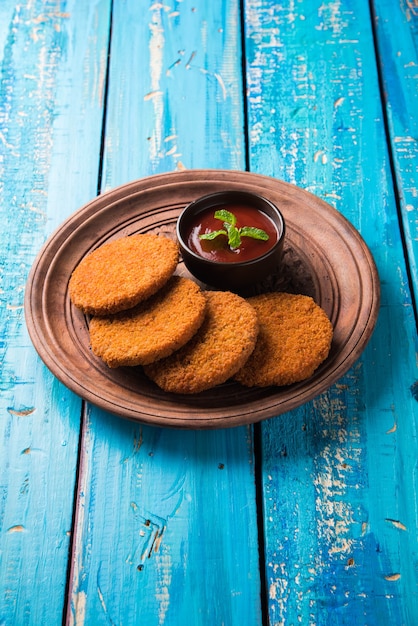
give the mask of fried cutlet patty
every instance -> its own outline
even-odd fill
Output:
[[[165,284],[175,271],[179,257],[178,245],[168,238],[152,234],[140,234],[120,238],[104,244],[86,256],[73,271],[69,284],[69,293],[72,303],[86,314],[103,315],[113,314],[130,308],[154,294]]]
[[[240,369],[248,358],[255,346],[258,332],[258,323],[256,313],[252,306],[239,296],[230,292],[222,292],[206,291],[207,307],[205,319],[197,334],[182,348],[170,356],[144,368],[146,375],[165,391],[176,393],[193,394],[209,389],[226,381]]]
[[[196,332],[204,320],[206,305],[206,299],[199,286],[190,279],[173,276],[164,287],[144,302],[129,310],[111,316],[91,318],[89,327],[91,347],[94,354],[104,360],[109,367],[144,365],[167,356],[184,345]]]
[[[254,351],[241,370],[235,375],[234,379],[244,385],[250,387],[255,386],[286,385],[308,379],[329,354],[333,333],[332,325],[323,309],[315,303],[311,297],[284,293],[269,293],[249,298],[248,302],[256,309],[260,327],[257,343]]]

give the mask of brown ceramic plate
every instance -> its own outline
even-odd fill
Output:
[[[300,188],[269,177],[244,172],[216,170],[191,170],[148,177],[114,189],[94,199],[68,218],[48,240],[35,261],[28,280],[25,298],[26,321],[32,341],[42,360],[57,378],[78,395],[101,408],[124,417],[154,425],[184,428],[222,428],[257,422],[284,413],[309,401],[337,381],[357,359],[368,341],[375,326],[379,304],[379,280],[373,259],[362,237],[343,216],[322,200]],[[283,275],[263,288],[278,289],[311,295],[326,311],[334,327],[334,337],[329,357],[309,380],[286,387],[250,389],[231,382],[194,396],[166,394],[147,379],[140,368],[110,369],[90,352],[87,319],[71,303],[68,296],[68,283],[73,270],[85,255],[100,245],[114,238],[135,233],[156,232],[175,237],[175,221],[185,205],[200,196],[228,189],[242,189],[263,195],[278,205],[286,220],[286,235]],[[187,275],[181,263],[177,272]]]

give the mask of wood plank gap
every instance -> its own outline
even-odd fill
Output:
[[[260,600],[262,624],[265,626],[270,626],[269,616],[268,595],[266,576],[266,559],[265,561],[266,550],[264,534],[264,517],[263,494],[263,449],[261,423],[256,423],[253,427],[254,457],[254,474],[255,484],[257,525],[258,533],[259,566],[260,578]]]
[[[244,126],[243,130],[244,138],[244,149],[245,171],[250,171],[250,151],[248,125],[248,101],[247,70],[246,47],[245,13],[245,0],[240,0],[239,6],[240,16],[240,30],[241,52],[241,61],[243,104],[243,114]]]
[[[104,89],[104,95],[102,124],[98,172],[97,195],[101,195],[103,173],[106,133],[107,111],[109,84],[110,65],[112,41],[113,17],[113,10],[114,2],[111,0],[110,6],[109,31],[106,71]]]
[[[82,477],[81,472],[81,468],[85,466],[83,459],[85,452],[85,439],[87,427],[87,419],[88,409],[87,402],[83,400],[81,406],[80,433],[78,448],[76,474],[73,497],[73,510],[71,526],[71,533],[68,552],[68,560],[62,618],[62,626],[67,626],[72,622],[71,611],[71,601],[73,590],[74,571],[76,560],[75,546],[77,539],[78,518],[79,518],[81,481]]]
[[[374,49],[375,53],[377,75],[382,107],[382,111],[384,130],[386,141],[393,188],[403,251],[410,295],[414,313],[415,323],[418,333],[418,317],[417,304],[410,265],[401,208],[400,197],[400,191],[397,180],[395,162],[387,112],[387,99],[384,87],[383,73],[383,69],[381,61],[377,31],[377,15],[374,0],[369,0],[369,6]]]

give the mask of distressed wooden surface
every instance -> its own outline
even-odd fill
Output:
[[[23,312],[24,287],[28,271],[46,236],[67,216],[97,192],[104,82],[109,31],[110,2],[69,3],[48,0],[25,3],[3,0],[0,4],[1,91],[0,102],[0,217],[1,222],[0,271],[0,365],[1,369],[0,398],[0,624],[17,626],[28,624],[60,624],[65,600],[69,548],[72,532],[73,505],[80,431],[81,401],[64,388],[41,364],[31,345],[25,328]]]
[[[93,407],[86,420],[81,459],[74,561],[70,584],[69,622],[102,624],[113,623],[157,625],[186,623],[193,614],[198,624],[261,623],[252,431],[246,427],[210,432],[186,432],[153,428],[120,422]],[[105,189],[134,178],[166,170],[199,167],[245,168],[239,27],[237,2],[178,3],[178,10],[154,3],[146,13],[136,0],[114,4],[103,183]]]
[[[413,624],[418,620],[417,573],[418,552],[416,520],[417,404],[411,389],[416,379],[416,331],[394,195],[376,65],[374,61],[372,28],[367,2],[321,2],[289,4],[272,10],[269,2],[255,1],[246,3],[250,154],[250,169],[292,181],[329,201],[359,228],[375,257],[381,281],[382,299],[378,326],[362,358],[343,379],[316,400],[283,418],[270,420],[262,425],[262,466],[264,490],[266,561],[266,578],[271,624]]]
[[[401,212],[406,246],[408,251],[412,285],[416,301],[418,297],[418,222],[417,218],[418,200],[418,20],[418,5],[417,1],[401,0],[395,3],[388,0],[375,0],[373,17],[376,25],[376,36],[379,55],[378,62],[384,90],[383,102],[387,114],[390,148],[395,170],[395,183],[397,187],[397,197]]]
[[[215,625],[343,624],[411,626],[418,622],[416,327],[411,294],[416,287],[416,91],[417,6],[409,1],[318,0],[275,3],[264,0],[244,0],[242,34],[239,0],[144,2],[137,0],[36,0],[27,3],[5,0],[0,3],[1,90],[0,95],[0,363],[0,487],[0,625],[74,624]],[[38,359],[25,330],[22,306],[26,275],[41,244],[60,222],[97,193],[142,176],[181,168],[247,169],[298,184],[333,204],[360,230],[375,258],[382,283],[382,303],[377,329],[359,362],[330,390],[298,410],[253,427],[201,432],[142,427],[84,404],[55,380]]]

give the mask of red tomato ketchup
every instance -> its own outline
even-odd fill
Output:
[[[212,207],[199,213],[190,228],[187,239],[188,246],[197,254],[206,259],[213,261],[230,263],[248,261],[264,255],[274,246],[278,239],[279,234],[273,221],[266,213],[251,206],[228,204],[228,205]],[[242,236],[239,248],[232,250],[228,244],[228,239],[226,235],[220,235],[212,240],[206,240],[200,239],[200,235],[223,229],[223,224],[222,220],[215,218],[214,212],[223,208],[236,216],[236,228],[251,227],[262,229],[270,237],[265,241],[245,236]]]

